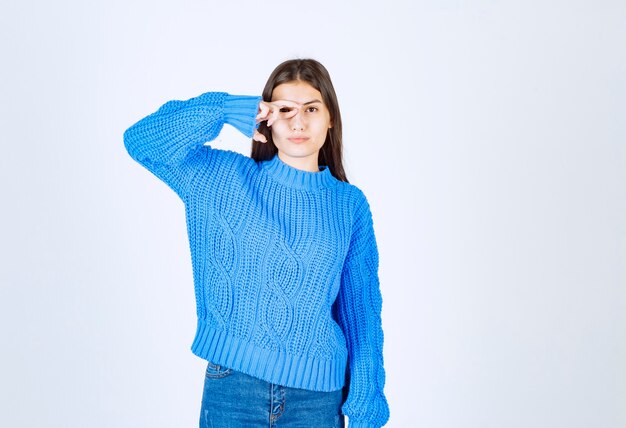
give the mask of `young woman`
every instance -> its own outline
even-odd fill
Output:
[[[316,60],[301,59],[282,62],[270,76],[261,97],[210,92],[185,101],[171,101],[127,130],[123,139],[130,155],[174,190],[184,202],[193,267],[198,324],[191,351],[208,362],[205,379],[200,422],[200,427],[344,427],[343,415],[348,415],[350,427],[382,427],[388,420],[388,407],[383,391],[385,379],[382,350],[381,301],[378,277],[378,253],[369,203],[361,190],[348,182],[342,166],[341,117],[335,92],[327,70]],[[217,150],[206,144],[216,138],[226,122],[253,139],[251,158],[229,150]]]

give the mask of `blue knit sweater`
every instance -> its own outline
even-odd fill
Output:
[[[382,304],[378,276],[378,254],[370,207],[364,194],[354,185],[337,180],[325,165],[317,172],[304,171],[285,164],[278,156],[260,163],[233,151],[215,149],[206,144],[217,137],[226,122],[248,136],[252,136],[260,97],[240,96],[210,92],[186,101],[171,101],[127,130],[124,135],[126,148],[132,157],[172,188],[184,202],[193,269],[198,323],[192,351],[200,357],[276,384],[319,391],[334,391],[349,383],[349,395],[341,410],[349,417],[351,427],[381,427],[388,419],[388,406],[384,395],[383,342],[380,313]]]

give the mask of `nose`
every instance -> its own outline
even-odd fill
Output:
[[[301,111],[298,111],[296,115],[291,118],[291,129],[294,131],[303,131],[304,129],[304,123]]]

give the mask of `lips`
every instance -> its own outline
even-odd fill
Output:
[[[307,137],[292,137],[287,139],[289,140],[289,141],[296,144],[300,144],[305,142],[309,140],[309,138]]]

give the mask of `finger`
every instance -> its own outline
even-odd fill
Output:
[[[286,100],[281,100],[272,101],[271,104],[282,107],[297,108],[299,108],[303,106],[301,104],[294,101]]]
[[[265,136],[256,130],[254,131],[253,140],[263,143],[267,143],[267,140]]]
[[[297,115],[301,108],[297,107],[292,108],[290,107],[284,107],[280,109],[279,114],[279,119],[289,119]]]
[[[278,114],[279,114],[278,110],[275,110],[271,112],[269,118],[268,116],[267,125],[269,127],[271,127],[274,122],[278,119]]]
[[[278,100],[271,103],[277,107],[275,110],[278,110],[279,113],[275,120],[282,119],[288,119],[294,117],[301,110],[303,106],[297,102],[286,100]]]
[[[271,109],[270,116],[268,117],[267,126],[271,127],[275,122],[281,118],[281,108],[283,107],[276,106],[276,108],[272,110]]]
[[[272,113],[273,111],[277,109],[277,107],[270,103],[262,102],[261,102],[259,106],[260,109],[258,114],[257,115],[257,122],[263,122],[263,121],[268,119]]]
[[[268,114],[262,115],[258,115],[256,119],[256,122],[259,123],[268,120],[268,119],[271,115],[271,112],[266,113]]]
[[[266,103],[264,102],[260,102],[259,105],[259,111],[256,117],[257,122],[263,121],[263,120],[267,119],[267,117],[271,110],[270,106]]]

